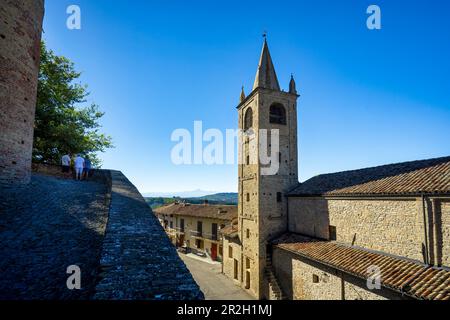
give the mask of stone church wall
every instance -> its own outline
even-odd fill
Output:
[[[289,299],[296,300],[374,300],[401,299],[401,296],[384,288],[372,291],[367,288],[364,280],[342,274],[338,271],[303,258],[290,252],[278,248],[274,248],[273,259],[273,264],[277,278],[283,291]]]
[[[441,210],[440,211],[440,215],[442,222],[442,234],[441,239],[438,243],[442,243],[442,265],[446,266],[450,266],[450,199],[441,201],[440,206]]]
[[[330,225],[336,229],[336,240],[342,242],[384,252],[417,260],[423,261],[422,248],[424,237],[422,202],[413,198],[405,199],[336,199],[314,198],[289,198],[289,231],[324,239],[330,239]]]

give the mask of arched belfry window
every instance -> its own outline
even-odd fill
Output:
[[[250,108],[246,111],[245,115],[244,124],[244,130],[246,131],[252,128],[253,126],[253,112],[251,108]]]
[[[286,116],[286,111],[283,105],[278,103],[274,103],[270,108],[270,123],[275,124],[287,125]]]

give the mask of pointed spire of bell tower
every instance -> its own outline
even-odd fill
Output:
[[[291,73],[291,78],[289,86],[289,93],[296,94],[297,94],[296,85],[296,83],[294,79],[294,77]]]
[[[281,91],[274,67],[269,50],[267,41],[266,34],[264,34],[264,43],[257,72],[254,84],[253,90],[260,87],[263,88]]]
[[[245,92],[244,90],[244,86],[242,86],[242,89],[240,97],[240,102],[243,102],[246,98]]]

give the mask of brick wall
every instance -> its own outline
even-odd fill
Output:
[[[13,182],[28,183],[30,179],[31,161],[33,138],[33,130],[36,100],[37,82],[40,52],[40,43],[44,10],[44,0],[3,0],[0,9],[0,126],[1,130],[0,141],[0,183],[9,183]]]

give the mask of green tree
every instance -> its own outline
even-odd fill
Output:
[[[111,137],[99,132],[100,126],[99,121],[103,114],[95,103],[85,106],[88,95],[87,86],[77,82],[81,74],[75,70],[74,64],[65,57],[55,55],[52,51],[47,49],[44,43],[41,43],[41,62],[39,74],[38,89],[35,124],[35,133],[33,151],[33,161],[42,163],[59,164],[62,156],[68,153],[74,154],[79,153],[89,156],[94,166],[99,167],[101,163],[98,158],[97,153],[113,147]]]

